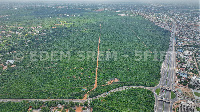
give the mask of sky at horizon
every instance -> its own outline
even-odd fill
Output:
[[[58,1],[63,2],[135,2],[150,3],[158,2],[161,3],[198,3],[199,5],[199,0],[0,0],[0,2],[57,2],[55,1],[60,2]]]

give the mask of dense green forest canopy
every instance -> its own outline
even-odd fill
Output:
[[[64,9],[57,7],[44,7],[30,8],[12,8],[9,10],[3,10],[10,14],[7,19],[5,17],[0,18],[1,24],[1,42],[0,47],[1,63],[9,68],[3,70],[3,65],[0,69],[0,98],[63,98],[67,99],[72,98],[83,98],[84,94],[89,90],[92,89],[95,81],[95,76],[97,49],[99,36],[101,35],[100,54],[98,77],[98,88],[90,93],[90,97],[100,94],[114,88],[125,85],[153,86],[157,85],[160,77],[160,67],[164,56],[160,51],[166,51],[168,48],[170,33],[167,31],[156,26],[151,22],[137,15],[127,16],[120,16],[117,12],[110,10],[97,12],[95,8],[89,8],[90,10],[73,6]],[[119,79],[119,81],[110,85],[104,86],[107,82],[115,78]],[[14,59],[15,68],[11,64],[6,65],[6,61]],[[13,10],[18,13],[12,15]],[[5,12],[1,11],[2,15],[6,14]],[[147,59],[145,53],[149,55]],[[159,59],[155,61],[155,56]],[[142,58],[139,60],[141,54]]]
[[[128,89],[128,90],[112,93],[104,98],[97,99],[92,101],[91,104],[90,104],[93,109],[94,112],[153,112],[154,110],[154,96],[152,92],[148,90],[142,89]]]

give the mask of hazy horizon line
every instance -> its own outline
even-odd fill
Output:
[[[18,1],[14,0],[1,0],[0,2],[11,3],[9,2],[17,3],[15,2],[19,3],[23,3],[23,2],[27,3],[28,2],[33,3],[37,2],[38,3],[42,2],[40,3],[57,2],[57,3],[61,2],[68,3],[66,2],[74,3],[78,3],[76,2],[83,3],[87,3],[85,2],[90,3],[182,3],[180,4],[189,3],[198,3],[200,6],[199,0],[189,0],[191,1],[185,0],[166,0],[168,1],[164,0],[147,0],[149,1],[143,0],[133,0],[135,1],[131,0],[66,0],[68,1],[64,0],[16,0]]]

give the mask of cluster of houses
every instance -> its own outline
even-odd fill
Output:
[[[180,103],[178,112],[197,112],[197,108],[196,110],[197,105],[193,102],[191,101],[186,101],[188,102],[181,101]]]
[[[9,67],[7,66],[10,65],[10,67],[15,67],[17,65],[14,65],[15,60],[7,60],[5,63],[7,65],[2,64],[4,63],[1,64],[0,65],[3,69],[4,70],[5,70]]]
[[[199,29],[200,25],[199,18],[197,12],[192,12],[192,10],[184,13],[177,11],[175,6],[173,10],[172,6],[164,6],[167,7],[171,7],[172,9],[171,8],[168,12],[157,9],[165,7],[161,5],[157,6],[153,5],[146,8],[141,9],[143,10],[135,10],[138,14],[151,21],[162,28],[166,30],[172,31],[172,27],[175,22],[176,27],[175,31],[176,41],[175,47],[176,55],[176,74],[178,78],[177,77],[176,83],[178,86],[177,90],[181,90],[178,88],[184,88],[191,91],[199,91],[200,89],[200,70],[199,72],[200,66],[200,47],[199,49],[200,41]],[[186,102],[181,102],[179,108],[179,112],[196,112],[196,105],[199,103],[193,102],[191,100],[184,96],[183,99],[186,99]],[[200,98],[196,99],[195,97],[195,101],[196,101]],[[185,83],[184,86],[181,84]],[[190,88],[191,86],[195,88]],[[197,15],[194,14],[196,13]]]
[[[76,112],[92,112],[92,108],[88,108],[85,106],[80,106],[70,107],[70,109],[65,109],[64,105],[65,107],[65,105],[58,104],[56,107],[52,107],[50,108],[50,112],[69,112],[73,110]],[[31,106],[28,108],[28,112],[42,112],[42,107],[39,109],[33,109]]]
[[[0,34],[5,36],[6,37],[11,37],[13,33],[14,34],[21,36],[24,36],[22,35],[23,31],[28,29],[30,31],[26,32],[29,34],[33,34],[36,35],[40,33],[40,31],[39,31],[42,27],[43,26],[31,27],[27,27],[29,28],[24,27],[10,26],[1,26],[1,28],[5,29],[4,31],[3,29],[0,33]],[[16,31],[6,30],[8,29],[10,29],[11,28],[15,28],[18,30]]]
[[[196,86],[194,87],[198,90],[200,90],[200,78],[195,76],[191,78],[190,84],[194,86]]]
[[[175,33],[176,37],[176,46],[175,44],[176,50],[176,64],[177,68],[176,69],[177,75],[181,76],[183,79],[187,78],[191,79],[193,76],[200,77],[199,71],[200,61],[200,48],[197,47],[200,45],[200,43],[199,28],[200,24],[198,16],[191,14],[191,12],[186,13],[182,13],[178,12],[174,9],[169,11],[171,13],[168,13],[156,10],[148,10],[153,8],[156,6],[148,6],[151,8],[141,10],[137,10],[136,14],[137,13],[147,19],[153,22],[157,25],[165,29],[170,31],[172,30],[173,22],[177,23],[176,24],[176,29]],[[162,5],[158,6],[156,7],[162,7]]]

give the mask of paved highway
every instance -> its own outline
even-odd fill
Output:
[[[163,110],[163,101],[158,101],[158,103],[157,112],[162,112]]]
[[[174,86],[175,70],[175,52],[175,47],[174,49],[175,41],[175,31],[176,27],[174,21],[173,24],[171,34],[169,49],[166,54],[165,59],[162,65],[161,72],[161,78],[158,86],[154,88],[154,94],[156,89],[157,88],[161,88],[159,95],[154,95],[157,97],[155,103],[155,112],[172,112],[172,106],[174,101],[175,103],[176,99],[176,98],[172,100],[171,97],[171,90],[174,90]]]

